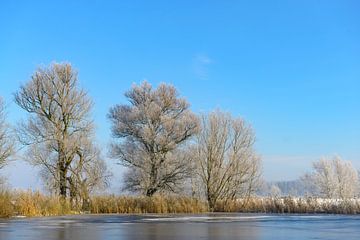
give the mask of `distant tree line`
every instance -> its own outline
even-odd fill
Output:
[[[241,198],[248,198],[256,192],[261,184],[261,160],[254,147],[256,137],[253,129],[245,120],[218,109],[206,114],[198,115],[192,112],[186,99],[180,96],[176,88],[168,84],[161,84],[155,89],[146,81],[134,86],[124,94],[128,102],[112,106],[108,114],[113,140],[110,147],[110,155],[128,170],[123,179],[124,190],[138,193],[150,197],[156,194],[181,193],[189,189],[192,196],[205,199],[212,211],[218,201],[226,201]],[[86,91],[79,86],[77,73],[69,63],[55,63],[49,66],[37,69],[28,82],[21,86],[14,96],[15,103],[27,113],[27,120],[18,124],[15,133],[11,132],[5,120],[5,103],[0,99],[0,170],[15,152],[15,141],[26,147],[24,159],[40,169],[40,175],[46,186],[51,192],[85,207],[90,195],[94,190],[103,188],[108,185],[111,174],[103,158],[99,147],[96,143],[93,119],[91,115],[93,103]],[[304,182],[308,182],[318,195],[331,198],[335,197],[348,198],[358,194],[358,174],[349,162],[337,158],[333,160],[324,160],[314,163],[314,171],[303,177]]]
[[[360,184],[359,173],[349,160],[347,161],[338,156],[331,157],[333,158],[324,157],[317,161],[313,162],[313,169],[296,180],[290,181],[285,181],[262,183],[257,193],[262,196],[267,195],[274,197],[296,196],[297,197],[310,196],[329,199],[350,199],[359,197],[360,193]]]
[[[304,184],[308,189],[310,194],[313,195],[331,199],[332,198],[340,199],[344,199],[353,198],[359,196],[360,185],[358,172],[353,166],[351,162],[343,160],[338,156],[331,158],[323,158],[318,161],[313,163],[313,171],[304,175],[301,179],[304,183]]]

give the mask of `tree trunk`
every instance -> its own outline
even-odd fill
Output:
[[[89,212],[90,210],[90,199],[88,190],[86,186],[85,181],[81,183],[82,185],[81,184],[82,197],[81,195],[82,201],[82,211]]]
[[[207,198],[208,202],[209,210],[210,212],[214,212],[216,201],[214,198],[209,195],[208,196]]]
[[[146,191],[146,195],[147,197],[151,197],[157,192],[157,188],[150,188]]]
[[[150,176],[150,186],[146,191],[146,196],[150,197],[157,192],[158,189],[156,185],[157,185],[157,169],[155,164],[152,164]]]
[[[60,196],[64,199],[66,199],[67,195],[67,179],[66,177],[67,173],[67,169],[63,166],[59,166],[59,175],[60,173],[59,180],[59,184]]]

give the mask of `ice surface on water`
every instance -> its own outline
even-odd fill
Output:
[[[185,222],[188,221],[205,221],[203,222],[210,221],[220,221],[218,222],[225,221],[237,221],[253,219],[262,219],[271,217],[269,216],[212,216],[214,217],[208,216],[194,216],[190,217],[165,217],[149,218],[142,219],[145,221],[155,221],[153,222],[160,221],[170,221],[168,222],[175,221]]]
[[[249,214],[210,214],[206,215],[87,215],[58,217],[15,219],[0,219],[0,240],[36,240],[40,239],[53,240],[64,240],[68,239],[85,240],[124,240],[147,239],[165,240],[170,239],[178,240],[197,239],[225,239],[230,240],[234,239],[279,240],[300,240],[305,239],[336,240],[340,239],[355,240],[360,240],[360,216],[354,215],[303,215]]]

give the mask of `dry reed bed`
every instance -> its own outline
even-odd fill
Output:
[[[303,198],[286,197],[278,198],[265,197],[265,198],[240,199],[235,201],[221,201],[216,204],[215,212],[236,212],[259,213],[318,213],[341,214],[360,214],[360,199],[337,200],[333,199]],[[123,196],[107,195],[105,196],[95,196],[91,198],[90,207],[90,212],[94,214],[133,214],[156,213],[163,214],[174,213],[205,213],[209,211],[206,202],[194,198],[177,196],[155,196],[151,198],[139,196]],[[38,192],[26,191],[16,191],[0,190],[0,217],[9,217],[18,215],[29,216],[53,216],[69,214],[77,214],[81,213],[80,209],[72,207],[69,201],[64,201],[60,198],[55,196],[48,196]]]
[[[18,215],[25,216],[53,216],[70,214],[75,212],[71,211],[70,203],[62,200],[58,197],[54,196],[47,196],[38,192],[26,191],[16,191],[0,190],[0,217],[9,217]]]
[[[315,213],[338,214],[360,214],[360,199],[326,199],[310,197],[299,198],[291,197],[274,198],[270,197],[261,198],[241,199],[235,201],[225,202],[218,202],[214,211],[223,212],[236,212],[259,213],[291,213],[308,214]]]
[[[135,213],[139,214],[144,213],[160,213],[164,214],[169,213],[201,213],[209,211],[206,203],[197,199],[187,197],[169,196],[164,197],[164,196],[145,197],[139,196],[134,197],[122,196],[117,196],[112,195],[108,196],[101,196],[93,197],[90,204],[91,212],[96,214],[103,213],[123,213],[127,214],[131,213]]]

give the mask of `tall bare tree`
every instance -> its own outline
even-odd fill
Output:
[[[74,162],[83,156],[87,144],[93,136],[94,129],[90,113],[93,104],[87,93],[83,89],[79,88],[78,83],[77,73],[69,63],[54,63],[50,67],[40,68],[34,73],[30,81],[26,84],[21,86],[19,91],[15,95],[15,102],[23,109],[30,114],[26,123],[22,123],[19,127],[19,140],[24,144],[29,146],[29,152],[28,156],[29,160],[33,165],[40,166],[43,172],[50,174],[53,180],[53,186],[57,188],[57,193],[66,198],[69,187],[68,179],[71,174],[70,170]]]
[[[304,175],[302,179],[309,189],[313,189],[312,194],[327,198],[339,198],[343,199],[355,197],[359,195],[359,178],[357,170],[353,166],[351,162],[342,160],[339,156],[336,156],[331,159],[327,158],[322,158],[318,161],[313,163],[313,171]]]
[[[207,115],[202,115],[202,121],[201,130],[197,136],[195,145],[193,151],[193,157],[195,158],[197,174],[200,186],[208,202],[210,210],[213,210],[217,201],[234,199],[238,197],[247,197],[256,190],[257,185],[260,175],[260,159],[255,153],[253,146],[255,140],[255,136],[250,126],[246,124],[244,120],[240,118],[234,119],[230,114],[219,111],[215,111]]]
[[[135,85],[125,94],[131,105],[117,105],[110,109],[109,118],[112,123],[112,136],[120,140],[112,145],[112,155],[120,160],[121,164],[129,168],[129,170],[125,178],[125,187],[132,191],[137,191],[149,196],[161,191],[175,191],[177,188],[190,173],[189,166],[185,156],[180,153],[184,144],[198,130],[198,122],[197,118],[189,109],[189,105],[185,99],[179,97],[177,90],[172,86],[165,84],[161,84],[157,89],[153,89],[149,83],[144,82],[140,85]]]
[[[0,96],[0,169],[4,167],[7,162],[7,161],[14,152],[14,142],[12,137],[10,133],[9,126],[6,122],[5,117],[5,106],[4,102]]]

